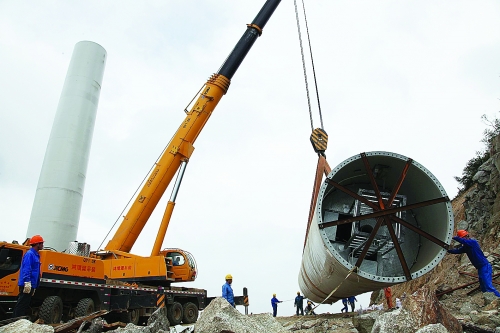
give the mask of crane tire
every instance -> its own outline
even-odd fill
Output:
[[[183,320],[182,320],[184,324],[191,324],[196,322],[198,318],[198,308],[195,303],[190,302],[188,302],[183,305]]]
[[[60,323],[62,317],[63,309],[63,304],[62,299],[58,296],[50,296],[45,299],[40,307],[39,312],[39,316],[44,322],[44,324],[56,324]]]
[[[183,308],[181,304],[177,302],[172,303],[174,304],[168,305],[167,306],[167,317],[169,321],[171,326],[174,326],[180,324],[183,318]]]
[[[134,309],[130,310],[119,313],[119,321],[123,322],[124,323],[131,323],[135,325],[137,325],[139,322],[139,310],[137,309]]]
[[[91,298],[82,298],[78,303],[75,309],[75,315],[74,313],[75,318],[89,315],[95,311],[95,307],[94,302]]]

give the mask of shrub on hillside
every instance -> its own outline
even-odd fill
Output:
[[[483,133],[483,137],[481,142],[485,144],[485,148],[484,151],[477,151],[476,156],[469,160],[464,168],[462,173],[462,177],[454,176],[455,180],[459,183],[458,191],[458,195],[462,194],[465,191],[470,188],[473,184],[473,178],[476,173],[481,165],[487,161],[490,157],[490,151],[492,144],[494,138],[500,134],[500,119],[496,118],[496,117],[492,120],[488,119],[486,115],[483,115],[481,118],[487,126]]]

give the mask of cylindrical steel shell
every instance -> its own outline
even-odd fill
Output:
[[[361,201],[360,196],[378,205],[376,193],[371,180],[375,180],[378,189],[385,201],[391,196],[392,191],[400,185],[393,206],[386,208],[399,207],[420,203],[439,198],[447,199],[446,192],[434,175],[419,163],[404,156],[388,152],[368,152],[364,160],[362,154],[354,156],[342,162],[331,171],[327,178],[356,195],[352,196],[326,181],[321,186],[312,221],[308,232],[298,279],[299,286],[305,296],[315,302],[333,303],[342,298],[380,289],[384,287],[408,281],[387,226],[383,225],[376,231],[373,242],[358,269],[354,268],[371,234],[376,228],[377,218],[363,219],[353,222],[325,227],[321,224],[369,214],[375,211]],[[444,248],[421,234],[391,220],[391,224],[397,234],[397,242],[401,248],[404,259],[413,279],[426,274],[440,262],[446,253]],[[416,227],[423,232],[447,244],[451,241],[454,225],[451,204],[448,199],[440,203],[429,205],[397,213],[397,217]],[[409,165],[407,172],[402,178],[404,168]]]

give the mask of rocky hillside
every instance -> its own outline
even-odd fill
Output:
[[[474,184],[467,190],[452,201],[456,229],[464,229],[469,231],[472,236],[478,240],[489,261],[492,263],[494,272],[500,272],[500,212],[500,137],[497,136],[492,142],[492,146],[490,150],[490,158],[483,164],[479,168],[473,179]],[[425,286],[435,290],[439,294],[474,281],[473,277],[458,273],[462,272],[477,275],[477,271],[470,263],[466,255],[454,255],[448,254],[433,271],[413,281],[392,287],[394,298],[401,297],[404,293],[411,294]],[[477,283],[467,288],[461,289],[442,295],[439,299],[456,317],[466,321],[478,322],[475,312],[498,310],[494,305],[484,308],[485,304],[482,294],[476,290]],[[381,291],[372,293],[371,303],[377,304],[383,302],[383,295]],[[495,314],[488,326],[493,327],[500,326],[500,318]]]

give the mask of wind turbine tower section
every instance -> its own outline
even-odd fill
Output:
[[[68,248],[69,242],[76,241],[90,150],[107,54],[105,49],[97,43],[86,41],[80,41],[75,46],[65,80],[52,128],[43,163],[38,183],[27,232],[26,237],[30,237],[36,234],[44,235],[45,246],[53,248],[58,251],[62,251]]]

